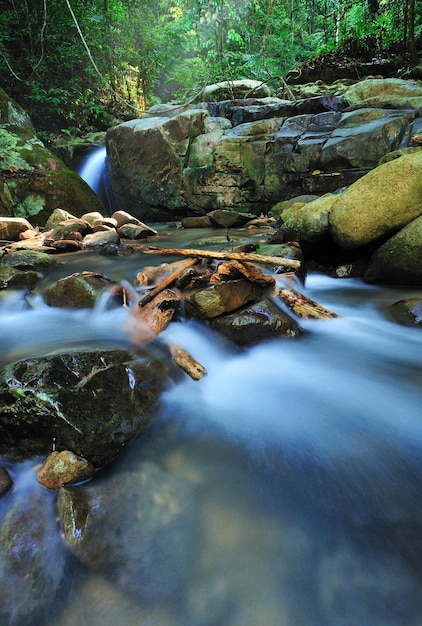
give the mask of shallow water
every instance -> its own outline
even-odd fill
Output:
[[[14,489],[0,501],[3,535],[8,512],[22,501],[35,513],[26,518],[28,546],[25,563],[1,554],[0,624],[69,626],[110,624],[172,626],[418,626],[422,612],[421,577],[422,535],[422,335],[419,330],[395,325],[382,317],[382,307],[410,294],[422,296],[422,290],[371,287],[356,279],[336,279],[311,274],[303,293],[342,315],[338,320],[300,322],[305,332],[299,339],[279,339],[244,350],[235,349],[194,321],[173,322],[163,334],[185,347],[205,366],[209,374],[197,383],[185,377],[165,394],[159,420],[119,461],[83,488],[100,502],[114,494],[106,524],[98,526],[101,551],[94,540],[85,553],[69,555],[56,519],[56,496],[36,485],[34,463],[8,466],[16,481]],[[45,342],[59,349],[87,341],[76,321],[76,316],[89,317],[89,330],[100,343],[113,326],[124,343],[125,313],[105,310],[75,314],[46,310],[36,300],[28,310],[20,294],[11,294],[1,300],[0,325],[5,360],[6,337],[9,351],[20,351],[23,330],[28,328],[27,341],[35,352]],[[91,255],[84,259],[117,279],[132,279],[144,259],[112,261]],[[48,538],[39,531],[39,500],[45,501],[43,527],[48,528]],[[172,522],[161,529],[156,521],[172,513]],[[46,587],[45,599],[34,607],[34,598]],[[155,521],[148,515],[157,506]],[[160,246],[168,235],[163,231]]]

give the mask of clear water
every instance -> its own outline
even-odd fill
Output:
[[[57,496],[37,486],[35,461],[9,467],[15,481],[14,489],[0,500],[2,544],[11,530],[6,518],[12,507],[23,507],[26,547],[13,557],[0,551],[0,624],[68,626],[112,624],[170,626],[420,626],[422,611],[422,411],[422,331],[395,325],[382,318],[382,307],[408,295],[422,296],[422,290],[370,287],[355,279],[338,280],[314,274],[307,279],[305,294],[342,315],[338,320],[301,322],[305,332],[300,339],[278,339],[241,351],[226,344],[200,324],[192,321],[173,322],[163,334],[187,348],[209,371],[199,383],[186,378],[166,392],[159,420],[118,462],[82,488],[108,513],[98,521],[91,542],[75,556],[66,549],[57,519]],[[47,310],[36,302],[26,311],[20,294],[9,294],[0,305],[0,332],[5,360],[9,351],[20,351],[24,328],[28,351],[38,352],[44,347],[68,348],[70,328],[74,345],[87,339],[71,313]],[[125,342],[125,313],[98,310],[76,314],[84,317],[92,337],[101,342],[112,327]],[[113,260],[86,255],[83,269],[96,265],[119,279],[131,279],[149,259]],[[175,234],[162,231],[160,243]],[[161,528],[162,519],[173,520]]]

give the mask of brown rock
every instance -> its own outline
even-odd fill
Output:
[[[94,474],[94,467],[90,462],[68,450],[59,452],[54,450],[48,457],[37,475],[37,479],[40,484],[48,489],[58,489],[63,485],[78,483],[90,479]]]
[[[190,315],[204,319],[213,318],[223,314],[231,312],[249,303],[258,298],[262,295],[263,290],[260,286],[245,279],[241,279],[214,284],[188,296],[185,300],[187,309]]]

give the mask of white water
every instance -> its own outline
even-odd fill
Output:
[[[407,295],[405,290],[372,288],[356,280],[338,280],[312,275],[307,281],[306,294],[342,315],[341,319],[301,323],[306,332],[300,339],[279,339],[242,351],[227,345],[197,322],[173,322],[163,335],[186,347],[208,369],[208,376],[196,383],[186,378],[165,394],[161,418],[146,437],[138,442],[100,483],[97,502],[123,485],[116,509],[127,507],[127,484],[133,485],[130,507],[141,501],[148,486],[139,480],[146,460],[155,463],[166,475],[192,486],[193,500],[173,502],[189,516],[186,530],[192,548],[181,556],[170,534],[163,534],[165,560],[155,561],[157,545],[142,534],[142,513],[128,514],[119,535],[112,525],[97,530],[112,552],[122,533],[131,537],[112,566],[91,569],[71,560],[62,572],[55,561],[41,562],[42,571],[31,570],[31,558],[24,577],[13,574],[19,563],[7,562],[0,571],[4,581],[13,577],[14,591],[11,599],[0,592],[4,617],[0,624],[19,623],[59,626],[116,624],[170,626],[419,626],[422,612],[420,559],[422,531],[422,331],[395,325],[383,319],[379,309]],[[19,294],[4,300],[0,312],[0,332],[5,363],[22,354],[22,337],[30,353],[84,344],[88,333],[102,343],[113,327],[122,341],[127,341],[125,313],[112,311],[74,312],[53,311],[41,306],[19,312]],[[49,585],[52,574],[57,578],[57,592],[45,611],[33,616],[32,599],[25,576],[41,576],[43,571]],[[24,489],[28,503],[40,497],[33,470],[18,466],[10,468],[19,486],[0,501],[3,517]],[[50,541],[62,561],[65,550],[60,541],[60,529],[52,530],[49,504]],[[168,595],[167,571],[184,582],[176,599]],[[148,601],[145,597],[145,581],[136,585],[135,565],[139,562],[148,579]],[[35,532],[33,550],[44,550]],[[13,610],[22,620],[10,621]],[[152,493],[152,502],[160,503],[160,496]],[[422,289],[410,292],[422,297]]]
[[[102,182],[105,170],[106,148],[105,146],[100,146],[93,151],[93,153],[89,154],[83,162],[79,170],[79,174],[98,195],[101,195],[102,186]]]

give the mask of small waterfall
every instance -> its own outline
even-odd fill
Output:
[[[78,173],[99,197],[107,209],[111,210],[111,196],[108,183],[107,155],[105,146],[99,146],[91,152],[88,155],[81,163]]]

